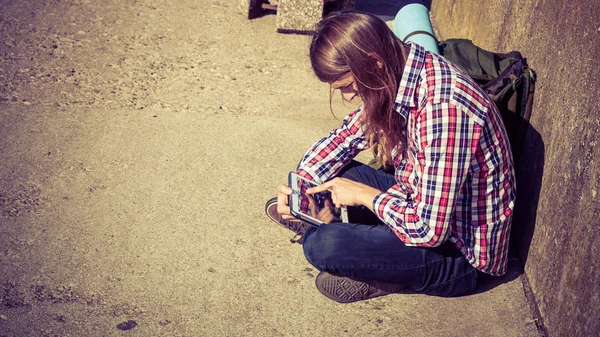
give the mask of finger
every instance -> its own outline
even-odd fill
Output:
[[[318,219],[327,224],[328,224],[334,221],[334,216],[329,209],[323,209],[319,214]]]
[[[332,193],[332,200],[335,205],[336,208],[340,208],[342,206],[340,201],[338,199],[336,194],[334,193]]]
[[[309,194],[313,194],[331,189],[333,186],[335,182],[335,179],[325,183],[308,189],[307,192]]]
[[[287,204],[287,196],[280,194],[278,194],[277,211],[280,215],[289,215],[290,213],[290,208]]]
[[[283,184],[282,184],[280,185],[279,185],[277,190],[279,194],[280,193],[287,195],[291,195],[293,191],[292,188],[287,185]]]
[[[290,214],[289,201],[289,194],[286,193],[288,187],[290,190],[292,189],[285,185],[281,185],[278,187],[277,204],[277,212],[282,215],[285,215]]]
[[[326,199],[324,203],[326,209],[330,209],[333,208],[333,204],[331,200],[330,199]]]
[[[335,218],[335,216],[331,207],[332,206],[330,202],[328,203],[326,199],[325,204],[329,204],[319,212],[319,216],[318,218],[325,223],[332,223]]]

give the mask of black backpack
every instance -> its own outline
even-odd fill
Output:
[[[502,117],[511,145],[516,166],[519,159],[532,108],[535,85],[535,72],[528,66],[525,58],[517,51],[512,51],[506,54],[487,51],[476,46],[468,39],[449,39],[439,44],[440,54],[448,60],[462,69],[484,89],[496,104]]]

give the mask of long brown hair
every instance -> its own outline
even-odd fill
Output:
[[[404,45],[387,26],[385,22],[374,15],[354,12],[340,12],[325,18],[318,24],[310,46],[310,58],[313,70],[321,81],[331,83],[349,74],[353,75],[364,106],[364,115],[363,126],[365,135],[370,142],[379,144],[379,150],[374,152],[385,166],[393,165],[391,154],[394,148],[405,145],[406,141],[401,132],[406,128],[406,122],[393,108],[406,58]]]

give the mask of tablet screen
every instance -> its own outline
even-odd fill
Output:
[[[318,185],[317,184],[298,175],[292,172],[290,175],[290,186],[293,192],[290,198],[290,207],[292,214],[298,217],[298,215],[312,223],[318,224],[331,222],[335,220],[339,221],[340,215],[340,209],[336,209],[332,200],[330,190],[308,195],[305,190]]]

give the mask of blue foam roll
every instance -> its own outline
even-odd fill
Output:
[[[428,8],[421,4],[414,3],[402,7],[398,12],[394,20],[393,29],[396,36],[403,40],[411,33],[417,31],[425,31],[434,35],[433,28],[430,21]],[[437,41],[433,37],[426,34],[419,33],[411,36],[404,42],[413,42],[420,45],[429,51],[439,54],[439,49]]]

